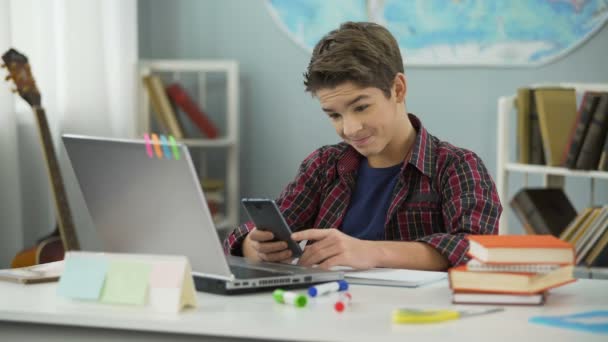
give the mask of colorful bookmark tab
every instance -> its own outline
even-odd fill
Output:
[[[162,146],[163,151],[165,158],[170,160],[171,158],[171,152],[169,148],[168,142],[165,136],[161,134],[160,139]]]
[[[144,137],[146,147],[146,151],[149,158],[153,158],[154,156],[153,149],[152,151],[151,141],[149,136],[147,132],[146,134],[145,132]]]
[[[174,159],[179,161],[180,157],[179,149],[175,140],[173,136],[172,137],[170,134],[169,139],[173,153]]]
[[[152,136],[152,140],[157,158],[162,159],[163,155],[162,149],[161,149],[159,140],[157,134],[152,133],[154,134],[150,135]]]

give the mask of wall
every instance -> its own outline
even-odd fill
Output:
[[[336,142],[337,138],[327,119],[314,99],[304,92],[302,76],[310,57],[309,53],[294,43],[280,30],[271,17],[264,1],[242,1],[236,0],[208,1],[180,0],[175,1],[139,0],[139,17],[140,57],[145,58],[225,58],[238,60],[241,70],[242,190],[242,196],[276,196],[294,175],[301,160],[318,146]],[[608,53],[608,25],[573,53],[551,64],[535,68],[410,68],[406,65],[408,84],[407,106],[409,111],[419,115],[430,132],[456,145],[473,150],[480,155],[493,175],[496,176],[496,101],[499,96],[513,93],[518,86],[540,82],[608,82],[608,70],[605,66],[605,57]],[[567,190],[578,208],[587,204],[588,180],[567,180]],[[608,185],[604,180],[596,191],[599,202],[608,203]],[[540,184],[540,177],[531,177],[531,184]],[[519,184],[521,177],[514,177],[512,183]]]

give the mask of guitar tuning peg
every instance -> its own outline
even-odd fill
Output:
[[[11,89],[12,94],[13,93],[17,93],[19,91],[16,89]]]
[[[29,90],[29,86],[24,86],[23,88],[23,92],[28,92]]]
[[[7,75],[5,78],[5,81],[7,81],[11,79],[12,79],[11,75]]]
[[[0,67],[2,68],[6,68],[6,64],[1,64]]]

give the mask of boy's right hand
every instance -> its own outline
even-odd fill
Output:
[[[243,243],[243,254],[247,259],[255,261],[282,262],[289,262],[291,259],[292,253],[288,248],[288,244],[283,241],[271,241],[275,238],[272,232],[259,230],[255,227],[246,237]]]

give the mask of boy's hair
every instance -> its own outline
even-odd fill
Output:
[[[338,29],[330,32],[326,35],[316,44],[307,70],[304,74],[304,83],[306,90],[314,95],[321,88],[332,88],[349,81],[361,87],[375,87],[383,91],[386,97],[390,99],[394,77],[399,72],[404,73],[403,61],[397,41],[387,29],[375,23],[363,22],[345,22]]]

